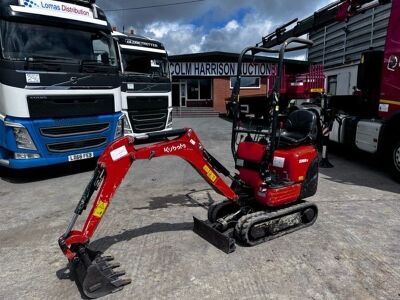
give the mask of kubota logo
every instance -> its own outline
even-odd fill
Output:
[[[180,144],[176,146],[164,147],[164,153],[169,153],[184,149],[186,149],[186,145],[184,144]]]

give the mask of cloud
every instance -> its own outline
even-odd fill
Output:
[[[208,31],[201,27],[190,24],[181,24],[177,22],[157,22],[146,25],[142,30],[142,35],[163,41],[170,54],[193,53],[211,51],[237,52],[246,46],[255,44],[260,41],[261,36],[272,29],[272,22],[263,19],[260,15],[254,14],[248,14],[243,20],[241,24],[236,20],[229,20],[222,28],[214,28]]]
[[[277,26],[295,17],[302,18],[312,14],[316,9],[328,4],[331,0],[310,1],[306,0],[268,0],[248,0],[244,2],[240,0],[208,0],[188,5],[181,5],[140,10],[125,10],[121,12],[106,12],[111,23],[120,29],[134,27],[136,33],[162,41],[170,54],[177,54],[212,51],[239,52],[245,47],[260,42],[262,37],[268,34]],[[133,5],[132,1],[124,0],[113,1],[109,0],[98,0],[99,7],[108,8],[125,8],[152,5],[153,1],[149,0],[135,1]]]
[[[201,52],[201,45],[205,38],[202,32],[201,28],[197,28],[193,25],[189,24],[180,24],[176,22],[155,22],[144,27],[142,34],[147,37],[156,39],[161,41],[165,44],[166,48],[170,54],[186,53],[190,53]]]

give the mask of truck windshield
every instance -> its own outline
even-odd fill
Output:
[[[169,77],[169,71],[167,55],[150,52],[136,51],[121,49],[122,61],[123,67],[125,72],[139,73],[153,76],[164,77]]]
[[[117,62],[114,48],[111,37],[100,31],[94,32],[42,25],[10,22],[2,20],[1,23],[1,40],[3,51],[3,58],[11,60],[27,60],[30,58],[39,58],[42,60],[70,60],[79,63],[83,61],[97,62],[103,65],[116,66]]]

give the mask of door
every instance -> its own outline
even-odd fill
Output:
[[[181,107],[186,107],[187,93],[187,83],[186,81],[182,81],[181,83],[180,81],[180,101]]]
[[[175,107],[180,107],[180,83],[172,83],[172,106]]]

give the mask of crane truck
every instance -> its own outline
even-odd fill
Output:
[[[300,21],[296,19],[285,24],[263,38],[258,46],[268,48],[278,45],[288,38],[304,35],[338,22],[347,22],[353,17],[378,6],[391,4],[388,24],[385,32],[386,36],[383,50],[377,49],[364,49],[359,58],[359,62],[355,65],[356,71],[356,84],[345,92],[337,94],[333,92],[329,98],[330,108],[334,113],[334,121],[329,136],[331,141],[373,154],[380,155],[384,160],[394,178],[400,182],[400,45],[400,34],[398,30],[400,14],[400,0],[389,1],[385,0],[376,1],[366,0],[339,0],[317,11],[311,16]],[[348,82],[340,80],[341,66],[329,71],[329,78],[333,75],[338,75],[337,79],[334,83],[339,91],[345,88],[339,85],[348,85]],[[329,81],[325,80],[325,89],[328,93],[333,91]],[[352,31],[348,27],[344,30]]]

